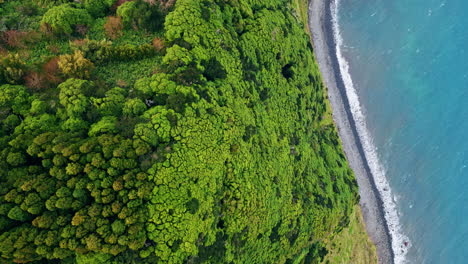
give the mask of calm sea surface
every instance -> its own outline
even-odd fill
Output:
[[[372,137],[395,199],[400,216],[401,231],[411,240],[411,247],[406,257],[409,263],[468,263],[468,50],[468,0],[341,0],[339,8],[339,23],[343,40],[343,53],[349,63],[351,75],[366,117],[367,127]]]

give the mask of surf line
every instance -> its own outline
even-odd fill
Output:
[[[383,208],[385,220],[390,234],[392,248],[394,255],[394,263],[399,264],[406,263],[406,255],[411,245],[411,243],[407,236],[402,232],[396,203],[385,174],[385,171],[378,157],[377,151],[366,125],[366,120],[359,101],[359,97],[354,86],[349,70],[349,64],[342,54],[343,39],[340,33],[338,9],[339,10],[340,0],[333,0],[330,5],[332,20],[332,27],[336,49],[336,56],[338,61],[341,77],[343,81],[351,112],[362,147],[375,184],[383,203]]]

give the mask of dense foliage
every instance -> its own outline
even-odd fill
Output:
[[[5,0],[0,7],[0,129],[0,263],[21,263],[54,261],[68,263],[315,263],[326,253],[320,240],[347,225],[349,215],[357,200],[356,185],[339,144],[338,138],[327,112],[325,93],[307,36],[287,0],[220,0],[130,1],[88,0],[79,2],[61,1]]]

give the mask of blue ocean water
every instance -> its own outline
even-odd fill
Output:
[[[342,52],[349,64],[349,68],[366,120],[367,128],[375,146],[398,209],[401,230],[412,242],[405,259],[410,263],[468,263],[468,46],[468,1],[464,0],[341,0],[339,7],[339,25],[343,41]]]

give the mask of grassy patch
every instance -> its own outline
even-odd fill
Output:
[[[308,0],[293,0],[292,2],[297,13],[296,14],[296,15],[301,23],[302,23],[306,32],[310,35],[310,32],[308,26]]]
[[[356,205],[353,212],[350,216],[350,222],[349,226],[329,239],[325,241],[325,243],[329,252],[322,263],[325,264],[334,263],[338,264],[350,263],[357,264],[361,263],[364,264],[377,263],[377,257],[375,245],[371,241],[367,235],[364,224],[363,219],[359,205]]]

